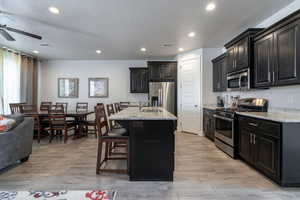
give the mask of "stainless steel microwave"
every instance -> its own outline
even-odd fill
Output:
[[[244,70],[240,70],[242,71],[227,74],[227,91],[235,91],[246,90],[250,90],[250,70],[248,69]]]

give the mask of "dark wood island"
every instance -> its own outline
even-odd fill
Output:
[[[130,181],[173,181],[174,164],[175,142],[174,133],[175,135],[177,117],[162,108],[150,107],[142,108],[141,110],[137,107],[130,107],[110,117],[110,120],[114,120],[121,124],[122,126],[127,128],[129,132],[129,177]]]

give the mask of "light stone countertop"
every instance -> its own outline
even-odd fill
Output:
[[[160,107],[143,107],[141,112],[138,107],[128,107],[118,113],[115,114],[110,116],[109,119],[112,120],[177,120],[177,117],[164,109]]]
[[[204,105],[203,108],[205,109],[214,110],[218,110],[216,109],[221,108],[223,107],[219,107],[216,105]]]
[[[268,120],[277,122],[286,123],[300,123],[300,113],[290,112],[237,112],[238,115],[246,116],[256,118]]]

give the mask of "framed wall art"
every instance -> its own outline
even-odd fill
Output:
[[[109,79],[107,78],[89,78],[89,98],[105,98],[109,96],[109,90],[108,92],[109,84]]]
[[[79,78],[58,78],[58,98],[78,98],[79,96]]]

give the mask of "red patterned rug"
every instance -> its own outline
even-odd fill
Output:
[[[50,191],[17,191],[19,192],[13,191],[0,191],[0,200],[115,200],[116,196],[116,192],[114,191],[102,190],[80,191],[69,191],[63,190],[65,191],[48,192]]]

